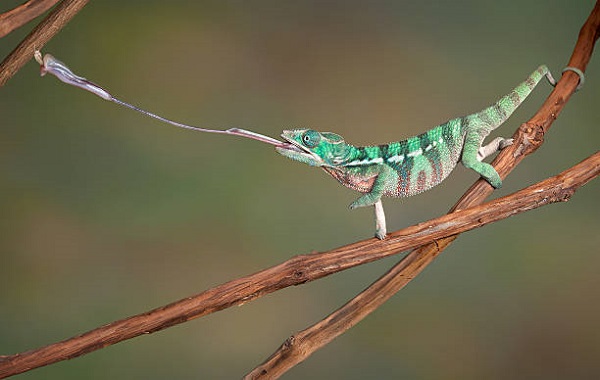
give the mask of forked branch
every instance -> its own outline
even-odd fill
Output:
[[[458,211],[393,233],[384,241],[369,239],[326,252],[297,256],[283,263],[248,276],[234,280],[194,296],[90,331],[81,335],[34,350],[14,355],[0,357],[0,378],[9,376],[60,361],[76,357],[136,336],[153,332],[236,305],[244,303],[288,286],[300,284],[429,243],[425,248],[412,252],[373,287],[374,294],[384,297],[396,291],[422,270],[459,233],[554,202],[565,201],[582,185],[600,174],[600,153],[596,153],[581,163],[557,176],[510,195],[482,205],[466,208],[480,201],[492,191],[487,184],[479,181],[463,197]],[[543,140],[543,135],[557,116],[577,84],[577,75],[567,73],[537,115],[518,130],[515,147],[503,152],[496,161],[496,168],[503,178],[527,154],[531,153]],[[594,41],[598,36],[599,5],[597,4],[588,21],[595,20],[595,31],[590,35],[582,32],[579,40],[586,39],[583,49],[579,42],[572,58],[573,66],[585,69]],[[303,344],[309,354],[320,346],[311,344],[321,339],[329,341],[339,334],[335,329],[336,318],[328,318],[304,338]],[[261,367],[258,376],[281,374],[300,360],[284,353],[271,367]],[[354,308],[343,310],[356,321],[368,314],[373,301],[359,296]],[[344,332],[350,326],[337,324]],[[0,85],[2,80],[4,71],[0,71]],[[290,346],[299,344],[295,339]]]
[[[249,276],[234,280],[199,294],[151,311],[95,329],[79,336],[35,350],[0,358],[0,378],[16,374],[59,361],[76,357],[136,336],[150,333],[233,306],[239,305],[264,295],[292,285],[297,285],[404,251],[426,243],[473,229],[548,204],[567,200],[581,186],[600,174],[600,152],[559,175],[517,192],[485,204],[453,213],[395,232],[387,240],[370,239],[330,251],[297,256],[281,264]],[[418,264],[420,259],[416,256],[413,261]]]
[[[418,241],[423,233],[434,242],[425,246],[427,251],[414,250],[383,276],[368,288],[342,307],[319,322],[287,339],[274,354],[244,378],[250,379],[265,378],[276,378],[349,329],[381,305],[400,289],[415,277],[462,232],[533,209],[553,203],[569,200],[578,188],[600,175],[600,151],[580,163],[561,173],[517,192],[482,205],[460,210],[407,229],[419,228],[408,236],[410,240]],[[441,227],[445,238],[438,239],[436,233]],[[404,230],[393,233],[394,237],[402,237]]]
[[[414,250],[369,287],[343,306],[321,321],[289,338],[264,362],[248,374],[245,378],[256,379],[265,377],[276,378],[346,331],[384,303],[413,279],[440,253],[457,238],[457,234],[431,243]],[[511,147],[502,151],[493,164],[503,179],[510,173],[524,157],[534,152],[543,142],[544,136],[574,91],[578,83],[578,77],[572,72],[568,71],[540,109],[529,122],[523,124],[513,137],[517,143]],[[568,65],[585,71],[592,54],[594,45],[600,34],[600,1],[598,1],[580,31],[579,37]],[[461,198],[451,211],[462,209],[482,203],[493,191],[486,181],[480,180],[473,185]]]

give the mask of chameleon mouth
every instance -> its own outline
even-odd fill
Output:
[[[290,151],[303,154],[309,154],[308,152],[302,149],[296,145],[290,142],[283,142],[276,146],[277,149]]]
[[[307,150],[303,147],[299,145],[293,140],[289,138],[284,133],[280,136],[286,141],[280,143],[277,147],[279,149],[295,152],[312,156],[312,152],[311,152]]]
[[[293,139],[286,136],[286,132],[290,131],[285,131],[281,136],[285,141],[281,143],[276,146],[276,150],[281,154],[291,159],[302,162],[306,163],[313,166],[322,166],[322,159],[317,155],[298,143]]]

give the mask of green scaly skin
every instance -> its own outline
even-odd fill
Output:
[[[381,201],[381,196],[404,197],[415,195],[431,188],[444,180],[459,162],[478,173],[495,188],[500,188],[502,184],[501,178],[491,165],[481,161],[486,157],[512,144],[512,139],[497,138],[483,147],[482,142],[492,131],[503,123],[525,99],[545,75],[552,84],[552,78],[547,67],[543,64],[525,80],[491,106],[477,113],[450,120],[422,134],[401,141],[383,145],[358,147],[346,143],[341,136],[330,132],[320,132],[310,129],[284,130],[281,136],[289,143],[276,148],[279,153],[294,160],[322,168],[343,185],[364,194],[350,205],[350,209],[374,205],[376,217],[376,236],[382,240],[386,235],[385,218]]]

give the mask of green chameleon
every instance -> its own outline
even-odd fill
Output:
[[[481,161],[486,157],[512,144],[514,140],[497,137],[487,145],[482,146],[484,139],[505,121],[525,99],[545,75],[553,85],[555,82],[546,66],[542,65],[525,80],[491,106],[477,113],[453,119],[435,127],[424,133],[401,141],[382,145],[358,147],[346,143],[340,135],[330,132],[320,132],[310,129],[284,130],[281,136],[290,144],[275,147],[279,153],[294,160],[320,167],[343,185],[364,194],[350,204],[350,209],[375,205],[376,235],[379,239],[384,239],[386,234],[386,223],[381,199],[383,195],[393,197],[407,197],[426,191],[444,180],[459,162],[478,173],[495,188],[500,188],[502,184],[501,178],[491,165]]]
[[[525,99],[544,76],[554,86],[556,82],[545,65],[541,66],[524,81],[491,106],[477,113],[451,120],[417,136],[385,145],[358,147],[347,144],[340,135],[329,132],[320,132],[310,129],[285,130],[282,134],[284,142],[247,130],[236,128],[221,130],[201,128],[173,121],[119,100],[98,85],[73,73],[66,65],[49,54],[43,55],[37,50],[34,56],[41,66],[41,74],[50,73],[65,83],[81,88],[105,99],[175,126],[202,132],[236,135],[274,145],[279,153],[294,160],[322,168],[343,185],[364,194],[350,205],[351,209],[374,205],[377,237],[384,240],[386,233],[386,221],[381,200],[381,196],[404,197],[415,195],[431,188],[447,177],[460,160],[467,167],[477,172],[495,188],[500,188],[502,184],[501,178],[493,167],[481,160],[512,144],[513,140],[499,137],[482,147],[483,141],[492,131],[503,123]],[[571,70],[578,74],[582,86],[584,78],[583,73],[578,68],[568,67],[562,71]]]

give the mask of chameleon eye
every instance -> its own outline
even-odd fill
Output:
[[[308,130],[303,133],[302,137],[302,141],[305,146],[309,148],[313,148],[318,145],[319,141],[320,143],[321,136],[319,132],[312,130]]]

